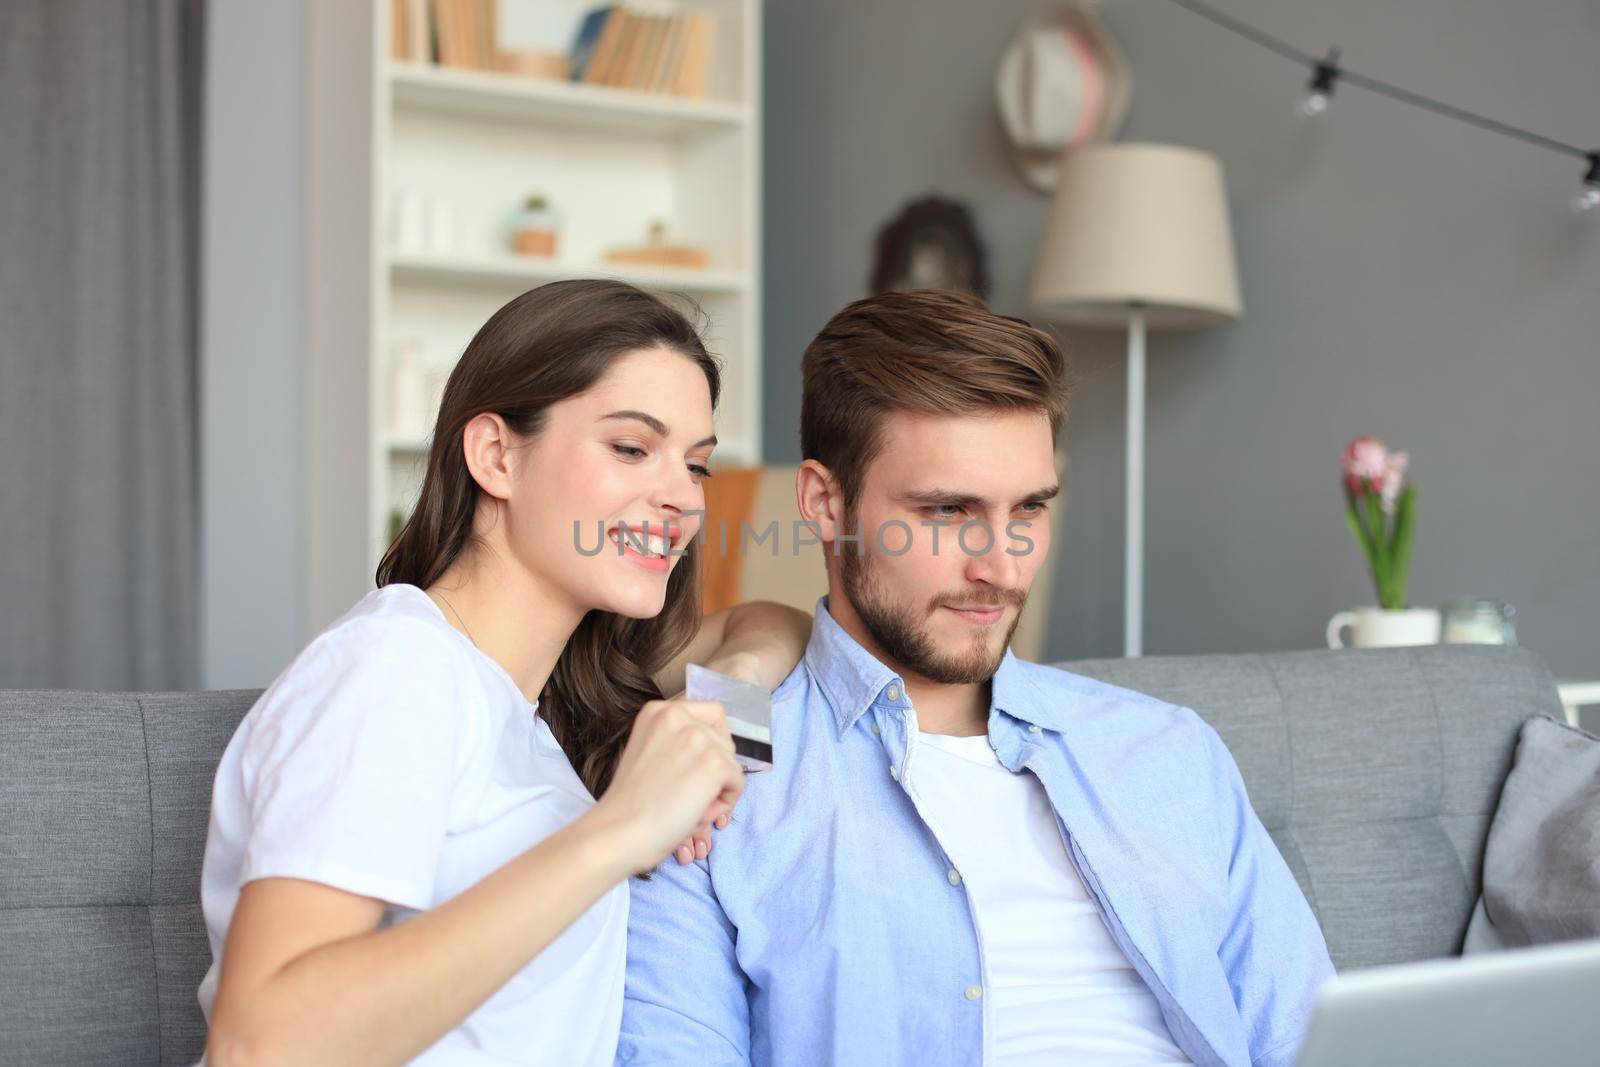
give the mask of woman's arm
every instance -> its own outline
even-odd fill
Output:
[[[317,883],[285,878],[266,878],[245,884],[228,930],[206,1058],[209,1065],[402,1063],[416,1056],[469,1015],[629,871],[619,865],[619,849],[609,847],[607,833],[581,818],[446,903],[383,930],[375,929],[386,907],[382,902]]]
[[[812,615],[774,602],[753,601],[707,615],[688,647],[655,674],[654,679],[662,692],[670,695],[683,690],[687,664],[695,663],[771,690],[783,681],[802,657],[812,628]]]
[[[589,812],[442,904],[397,925],[376,929],[386,907],[381,901],[308,881],[273,876],[245,884],[227,932],[205,1059],[213,1067],[291,1064],[396,1064],[410,1061],[465,1019],[613,886],[636,870],[652,867],[713,797],[730,807],[744,790],[721,710],[713,704],[655,700],[641,710],[610,789]],[[529,1019],[530,1028],[572,1026],[571,1019]]]
[[[774,689],[789,675],[804,653],[813,622],[812,615],[777,603],[753,601],[707,615],[688,647],[653,676],[662,693],[682,693],[688,664],[692,662],[768,689]],[[671,853],[681,866],[707,857],[712,847],[712,828],[725,829],[731,816],[731,806],[720,799],[712,804],[690,835]]]

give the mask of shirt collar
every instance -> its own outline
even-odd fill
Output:
[[[813,627],[804,660],[832,707],[839,736],[843,736],[875,702],[888,707],[911,707],[902,678],[872,655],[830,615],[826,595],[818,600]],[[1063,725],[1026,674],[1026,666],[1008,648],[991,683],[991,706],[1023,722],[1055,730]]]
[[[872,705],[881,699],[886,705],[910,707],[902,679],[864,648],[833,619],[827,607],[828,598],[824,595],[817,603],[812,631],[805,655],[805,663],[827,698],[835,716],[839,736],[843,736]],[[890,700],[887,693],[892,684],[897,699]]]

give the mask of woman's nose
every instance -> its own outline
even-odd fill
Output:
[[[678,467],[676,474],[668,473],[657,487],[650,500],[652,506],[680,514],[691,511],[702,511],[704,504],[704,491],[687,467]]]

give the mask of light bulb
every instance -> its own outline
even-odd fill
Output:
[[[1314,118],[1327,110],[1331,101],[1330,95],[1320,91],[1311,91],[1301,99],[1297,107],[1297,113],[1304,118]]]
[[[1588,168],[1583,178],[1583,184],[1579,192],[1570,203],[1573,211],[1580,214],[1586,214],[1600,208],[1600,150],[1585,154]]]

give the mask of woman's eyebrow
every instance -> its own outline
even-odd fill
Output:
[[[668,426],[657,418],[647,413],[635,410],[628,409],[613,412],[601,417],[600,421],[613,420],[635,420],[643,423],[657,434],[663,437],[671,436]],[[691,448],[697,448],[705,446],[713,446],[719,442],[714,434],[695,443]]]

